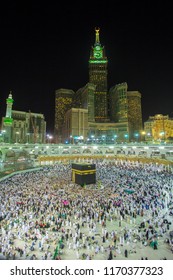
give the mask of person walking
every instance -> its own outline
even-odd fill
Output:
[[[126,248],[124,252],[126,258],[128,258],[128,252]]]

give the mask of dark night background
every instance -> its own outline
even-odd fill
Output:
[[[54,122],[54,110],[55,90],[61,88],[68,88],[75,91],[88,82],[88,63],[91,47],[95,41],[95,27],[100,27],[100,43],[105,46],[106,53],[108,60],[108,88],[122,82],[127,82],[129,90],[139,90],[142,95],[142,105],[143,121],[147,120],[149,116],[159,113],[173,117],[172,85],[173,77],[173,33],[172,24],[173,18],[172,14],[171,1],[150,1],[122,1],[88,2],[82,2],[78,4],[72,1],[60,5],[58,0],[46,3],[37,1],[14,1],[5,1],[0,10],[0,36],[1,40],[0,49],[0,117],[5,116],[6,100],[11,89],[14,101],[13,109],[18,110],[44,113],[47,124],[47,132],[53,132]]]

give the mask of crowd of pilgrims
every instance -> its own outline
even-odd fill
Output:
[[[0,182],[0,221],[1,225],[0,256],[5,259],[67,259],[115,259],[119,257],[143,259],[142,253],[145,247],[149,250],[157,250],[158,254],[157,259],[160,259],[159,250],[159,240],[163,240],[168,252],[173,252],[173,237],[169,234],[172,226],[170,221],[173,195],[173,174],[165,170],[163,165],[152,163],[143,163],[124,160],[91,160],[90,162],[96,164],[96,184],[80,186],[71,181],[71,163],[58,163],[53,166],[47,166],[35,171],[19,173]]]

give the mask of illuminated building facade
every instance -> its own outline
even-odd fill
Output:
[[[109,93],[110,103],[110,117],[111,121],[118,122],[127,122],[128,118],[128,110],[127,91],[127,83],[122,83],[117,85],[116,85],[110,89]]]
[[[128,140],[128,124],[127,122],[119,123],[109,122],[101,123],[97,122],[99,123],[94,122],[96,123],[90,123],[88,124],[89,128],[88,131],[88,135],[90,139],[93,137],[94,137],[95,141],[95,143],[105,143],[109,144],[117,142],[121,143],[122,142],[127,142]]]
[[[59,89],[55,91],[55,132],[54,130],[55,138],[55,143],[60,143],[62,142],[63,134],[62,134],[65,117],[65,113],[70,109],[72,108],[73,97],[74,95],[74,91],[67,89]]]
[[[46,135],[46,124],[45,119],[43,114],[37,113],[12,110],[11,114],[12,116],[13,121],[11,127],[11,143],[22,143],[20,144],[29,143],[45,143]]]
[[[80,140],[83,140],[87,138],[88,130],[88,111],[87,109],[77,108],[71,108],[70,111],[69,109],[65,115],[65,118],[63,127],[62,136],[62,142],[72,143],[77,142]]]
[[[89,82],[95,85],[96,86],[95,93],[94,103],[95,111],[95,121],[98,122],[104,122],[108,120],[108,115],[107,88],[107,67],[108,61],[106,56],[105,55],[105,51],[104,46],[101,45],[99,37],[99,28],[97,29],[98,28],[95,29],[96,33],[95,43],[94,45],[91,49],[89,63]]]
[[[148,120],[145,122],[144,123],[145,137],[146,141],[152,141],[150,140],[159,141],[163,141],[171,139],[173,139],[173,119],[169,118],[169,116],[167,115],[157,114],[154,116],[150,116]]]
[[[140,140],[140,134],[142,130],[142,120],[141,99],[141,93],[137,91],[128,91],[128,88],[127,83],[122,83],[116,85],[110,89],[109,93],[110,99],[110,116],[111,120],[117,123],[117,122],[122,125],[121,126],[120,131],[121,131],[128,134],[128,140],[131,141]]]
[[[117,84],[110,89],[108,95],[107,76],[108,70],[107,72],[108,61],[106,56],[104,47],[101,45],[99,35],[99,28],[95,28],[95,42],[90,51],[89,68],[89,81],[85,86],[74,92],[72,90],[60,89],[55,92],[55,142],[60,143],[66,141],[62,139],[69,140],[70,135],[74,135],[75,134],[70,123],[69,117],[73,116],[72,111],[67,111],[73,108],[83,109],[87,110],[88,124],[83,127],[83,130],[88,137],[93,137],[101,143],[103,135],[109,142],[127,142],[135,140],[136,136],[140,141],[139,134],[142,129],[141,97],[141,93],[137,91],[128,91],[127,83]],[[81,134],[79,130],[78,137]],[[86,127],[88,130],[86,133]]]
[[[84,86],[84,87],[79,89],[75,94],[74,99],[74,106],[80,108],[87,109],[88,111],[88,121],[93,122],[95,121],[95,115],[94,98],[96,86],[93,84],[89,83]]]
[[[139,141],[141,136],[140,137],[143,128],[142,123],[142,119],[141,100],[141,93],[138,91],[129,91],[127,92],[128,110],[128,116],[129,134],[129,139],[133,141]]]

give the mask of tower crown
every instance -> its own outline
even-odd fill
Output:
[[[6,100],[6,104],[11,103],[13,104],[13,100],[14,101],[12,97],[12,91],[10,91],[10,92],[7,99]]]
[[[107,63],[107,57],[106,59],[105,53],[104,46],[102,46],[100,42],[99,35],[100,28],[95,27],[95,41],[94,46],[91,47],[90,56],[89,64],[90,63],[98,63],[102,64]]]

